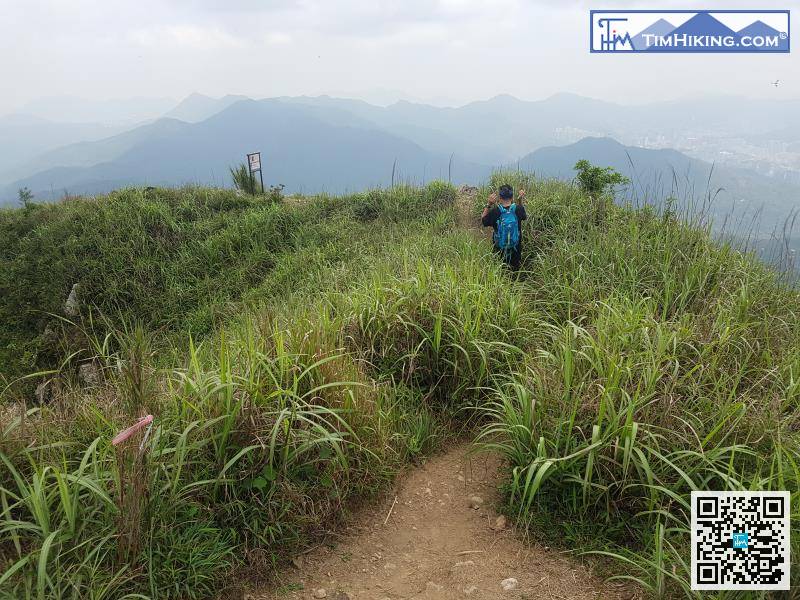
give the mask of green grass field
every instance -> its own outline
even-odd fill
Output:
[[[603,574],[632,578],[652,597],[693,597],[689,587],[689,493],[695,489],[789,489],[793,495],[793,556],[799,556],[800,296],[783,278],[749,257],[712,241],[707,228],[685,225],[674,215],[590,198],[568,184],[507,172],[496,175],[466,209],[448,184],[398,188],[343,197],[286,198],[278,202],[222,190],[126,190],[95,199],[0,211],[0,386],[0,596],[12,598],[210,598],[244,577],[267,576],[307,544],[321,527],[344,519],[351,508],[385,489],[400,469],[458,436],[470,435],[505,458],[507,511],[533,536],[559,536],[567,549],[595,554]],[[463,226],[466,210],[476,222],[486,190],[503,180],[528,190],[524,272],[517,278],[498,265],[487,241]],[[114,448],[111,437],[147,413],[155,416],[150,434]],[[80,283],[81,316],[65,319],[62,306],[74,283]],[[33,387],[50,380],[48,403],[33,402]],[[95,366],[98,377],[79,376],[84,364]],[[719,598],[760,597],[721,592]]]

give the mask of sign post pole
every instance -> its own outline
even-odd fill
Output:
[[[256,152],[247,154],[247,161],[249,169],[250,176],[253,177],[254,173],[258,171],[261,185],[261,190],[262,194],[264,191],[263,174],[261,164],[261,152]]]

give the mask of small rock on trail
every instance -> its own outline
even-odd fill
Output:
[[[498,491],[501,480],[500,461],[494,456],[467,459],[469,445],[460,445],[429,459],[422,467],[412,469],[398,480],[397,489],[390,493],[382,505],[364,507],[349,526],[340,531],[325,544],[304,555],[301,569],[289,567],[278,575],[273,585],[249,591],[254,600],[325,598],[339,600],[426,600],[526,598],[593,600],[619,600],[637,597],[628,585],[606,583],[592,575],[584,565],[558,551],[523,542],[495,509],[500,502]],[[321,589],[325,590],[326,596],[313,596]]]
[[[500,583],[500,587],[505,591],[510,591],[516,589],[518,585],[518,582],[516,578],[507,578]]]
[[[469,498],[469,505],[472,509],[477,510],[483,505],[483,499],[479,496],[474,495]]]

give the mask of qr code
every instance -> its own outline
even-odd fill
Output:
[[[789,527],[789,492],[732,492],[692,491],[691,496],[691,561],[693,590],[788,590],[790,586]]]

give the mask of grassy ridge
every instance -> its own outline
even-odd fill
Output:
[[[42,334],[52,319],[48,313],[62,314],[62,306],[74,283],[80,282],[80,293],[101,311],[125,318],[134,318],[153,329],[166,326],[195,333],[207,333],[228,299],[234,298],[268,274],[275,261],[274,256],[290,248],[289,234],[298,216],[294,212],[217,190],[129,190],[120,191],[98,200],[80,200],[54,205],[33,205],[27,210],[5,210],[0,215],[2,254],[7,267],[2,270],[2,288],[7,291],[0,301],[3,328],[0,334],[10,351],[2,356],[0,372],[16,374],[33,370],[48,359]]]
[[[0,210],[0,327],[0,374],[8,379],[53,364],[52,342],[44,332],[60,325],[52,314],[63,314],[63,305],[74,283],[80,283],[80,295],[98,312],[118,321],[137,321],[150,330],[162,329],[201,336],[239,310],[238,300],[278,296],[300,285],[310,289],[309,270],[333,262],[351,262],[361,253],[375,252],[375,221],[383,231],[388,224],[404,222],[436,212],[438,193],[452,199],[452,192],[433,184],[417,195],[406,191],[390,194],[376,192],[342,198],[318,197],[312,202],[296,201],[277,204],[264,197],[250,197],[223,190],[200,188],[170,189],[126,189],[95,200],[78,200],[55,204],[31,205],[27,210]]]
[[[263,573],[294,552],[321,523],[335,523],[351,498],[365,498],[386,483],[400,466],[429,448],[443,418],[427,407],[416,387],[369,378],[365,354],[347,350],[372,333],[362,303],[381,291],[374,284],[394,273],[418,273],[420,261],[463,268],[461,248],[472,248],[474,265],[482,255],[465,233],[453,233],[453,188],[433,185],[423,190],[398,189],[348,198],[321,198],[288,208],[302,216],[303,225],[294,235],[295,251],[285,254],[285,264],[249,291],[251,310],[199,344],[184,338],[183,348],[162,349],[175,335],[151,332],[149,321],[126,329],[96,331],[84,320],[82,362],[90,357],[103,371],[99,382],[88,386],[78,381],[70,363],[60,378],[62,385],[54,405],[20,412],[22,405],[8,406],[3,415],[1,480],[4,574],[0,587],[12,597],[119,597],[138,592],[154,597],[208,597],[226,582],[226,576],[242,565]],[[156,414],[156,423],[141,453],[135,445],[117,453],[108,442],[113,434],[146,412]],[[322,283],[340,277],[340,292],[334,284],[321,291]],[[116,322],[124,325],[129,315],[121,314]],[[160,308],[169,317],[169,303]]]
[[[103,370],[99,382],[81,384],[68,364],[57,402],[41,408],[6,407],[0,449],[6,470],[0,477],[0,553],[7,558],[0,585],[12,597],[210,597],[238,568],[267,572],[358,500],[382,488],[400,468],[455,431],[478,426],[483,446],[501,451],[508,461],[508,511],[533,533],[556,530],[571,547],[611,554],[615,572],[634,578],[655,596],[692,596],[688,586],[688,500],[691,489],[792,489],[794,532],[798,515],[798,370],[800,366],[800,297],[760,264],[711,242],[706,230],[683,226],[674,215],[616,207],[605,198],[589,199],[572,186],[516,174],[496,175],[529,190],[525,274],[515,281],[496,263],[484,241],[455,227],[454,191],[445,184],[267,206],[220,191],[127,191],[95,203],[111,212],[129,210],[127,220],[103,231],[126,239],[102,247],[88,281],[129,280],[129,271],[110,268],[134,249],[147,264],[140,286],[108,303],[99,282],[92,297],[109,322],[94,329],[87,320],[72,341]],[[148,205],[185,235],[154,249],[134,242],[153,232],[136,226],[139,210]],[[147,440],[115,450],[108,442],[114,433],[147,412],[157,416]],[[77,203],[47,208],[25,237],[89,206]],[[26,256],[17,253],[14,280],[47,287],[45,270],[25,272]],[[213,199],[182,218],[176,210],[204,195]],[[40,328],[16,320],[12,334],[21,339]],[[18,211],[1,215],[17,227],[30,216]],[[76,274],[65,268],[61,280],[66,290]]]

